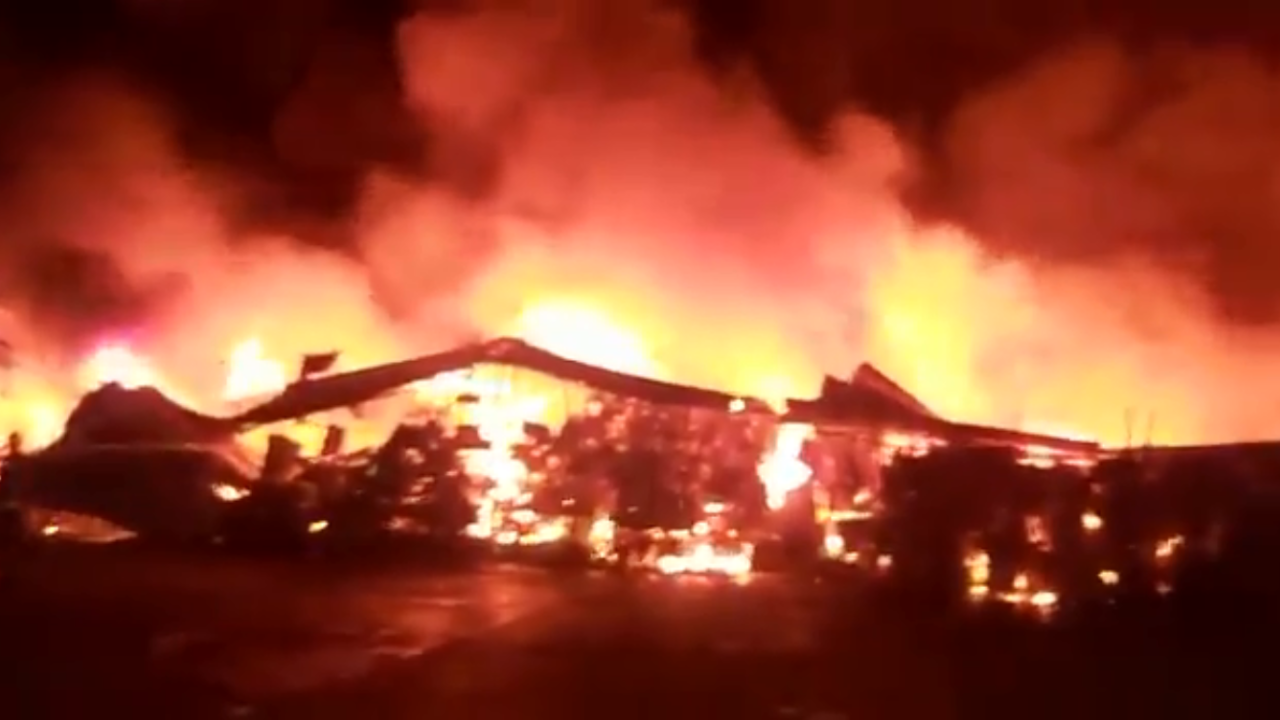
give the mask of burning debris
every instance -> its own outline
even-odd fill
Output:
[[[1029,489],[1053,484],[1066,489],[1089,477],[1100,452],[1090,443],[952,423],[938,417],[868,365],[846,383],[830,380],[819,398],[778,403],[667,383],[569,360],[515,339],[500,339],[401,362],[286,381],[282,364],[269,360],[256,340],[240,345],[228,370],[225,399],[239,411],[219,418],[182,408],[144,380],[160,381],[118,348],[96,356],[95,371],[111,381],[83,397],[55,442],[14,462],[4,485],[26,504],[97,515],[136,532],[176,537],[178,527],[190,535],[253,537],[275,547],[352,546],[390,536],[417,536],[439,542],[473,542],[505,553],[577,547],[583,559],[663,573],[743,577],[777,557],[825,559],[905,581],[938,573],[929,553],[941,553],[964,571],[965,597],[1049,613],[1065,581],[1047,558],[1125,527],[1112,495],[1085,497],[1069,514]],[[1147,541],[1145,565],[1157,573],[1191,541],[1168,534]],[[1133,562],[1115,556],[1091,575],[1108,587],[1137,572]],[[973,536],[947,551],[940,528]],[[988,512],[1011,499],[1018,504],[1002,515]],[[990,478],[961,488],[956,478]]]

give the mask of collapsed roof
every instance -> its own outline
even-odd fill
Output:
[[[53,448],[15,461],[6,482],[12,483],[9,492],[23,504],[99,518],[143,536],[181,540],[207,537],[215,531],[225,503],[217,491],[218,485],[246,489],[253,480],[232,459],[212,448],[199,445],[84,445]]]
[[[1035,446],[1070,453],[1091,453],[1099,450],[1096,442],[1071,439],[946,420],[935,413],[917,398],[872,365],[862,362],[848,381],[825,377],[819,397],[813,399],[789,401],[788,418],[794,421],[829,427],[874,427],[907,433],[927,434],[952,443],[969,444]]]
[[[58,442],[62,444],[100,444],[147,443],[176,444],[212,442],[228,438],[235,432],[236,424],[232,421],[205,415],[182,406],[153,387],[127,388],[111,382],[88,393],[81,398],[66,420],[63,434]]]
[[[98,450],[137,448],[191,450],[218,456],[219,460],[245,478],[256,475],[255,463],[234,438],[241,426],[235,420],[209,416],[182,406],[153,387],[129,388],[111,382],[84,395],[66,419],[62,436],[38,455],[51,456],[78,454]]]
[[[436,375],[484,364],[501,364],[539,372],[567,382],[576,382],[600,391],[650,402],[659,405],[700,407],[724,409],[738,397],[727,393],[682,385],[616,372],[559,356],[516,339],[500,338],[416,358],[349,372],[301,380],[292,384],[279,395],[239,415],[235,420],[246,425],[266,424],[303,416],[312,413],[360,404],[417,381],[428,379]],[[752,408],[764,412],[768,407],[760,401],[751,401]]]
[[[612,394],[662,405],[725,410],[738,399],[746,412],[772,413],[768,404],[761,400],[621,373],[565,358],[515,338],[499,338],[398,362],[358,370],[296,381],[278,395],[232,419],[242,427],[266,424],[302,417],[313,413],[358,405],[410,384],[443,373],[483,364],[501,364],[530,370]],[[955,442],[1034,445],[1073,451],[1095,451],[1097,444],[950,422],[939,417],[912,395],[873,366],[862,363],[847,381],[827,377],[818,398],[788,401],[787,420],[833,426],[871,426],[901,431],[933,434]]]
[[[238,427],[233,421],[204,415],[178,404],[153,387],[129,388],[109,383],[85,395],[69,415],[62,435],[51,446],[22,458],[10,468],[11,492],[24,503],[99,518],[141,535],[178,539],[202,536],[214,530],[222,502],[214,491],[217,485],[244,487],[258,474],[254,463],[238,448],[233,437]]]
[[[865,424],[889,426],[905,430],[924,429],[935,423],[941,422],[940,418],[915,397],[870,364],[862,362],[848,381],[829,376],[825,377],[818,398],[806,400],[796,400],[789,403],[790,417],[795,420],[817,424],[842,424],[848,421],[859,421]]]

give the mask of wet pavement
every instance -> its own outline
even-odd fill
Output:
[[[212,706],[240,707],[345,683],[477,633],[491,632],[542,609],[554,594],[541,575],[521,569],[445,574],[410,568],[393,571],[335,573],[322,565],[271,563],[211,557],[183,557],[93,549],[46,552],[43,557],[27,559],[0,579],[0,641],[10,673],[0,681],[5,698],[19,697],[33,710],[71,718],[107,706],[217,715]]]
[[[763,577],[744,585],[687,578],[621,578],[603,575],[560,579],[556,605],[493,632],[474,635],[351,686],[293,700],[273,708],[275,717],[311,718],[327,711],[346,718],[362,711],[389,718],[420,717],[428,710],[442,717],[520,718],[701,716],[835,718],[865,716],[870,707],[891,708],[895,717],[946,717],[947,693],[919,694],[907,679],[921,671],[918,659],[883,631],[863,635],[855,652],[833,652],[832,635],[842,632],[825,619],[820,587]],[[875,656],[878,670],[870,672],[869,656]]]
[[[176,557],[95,549],[24,560],[0,577],[0,630],[4,661],[0,693],[17,718],[181,717],[186,718],[493,718],[503,720],[587,717],[879,718],[1024,717],[1033,706],[1035,717],[1158,717],[1167,709],[1189,718],[1203,706],[1226,718],[1239,695],[1206,684],[1198,666],[1171,657],[1168,644],[1118,645],[1112,633],[1054,633],[955,637],[868,601],[857,592],[810,579],[764,576],[745,583],[499,567],[446,573],[421,567],[339,572],[322,564],[274,563],[211,557]]]

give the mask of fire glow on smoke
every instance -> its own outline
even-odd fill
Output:
[[[346,369],[402,358],[483,335],[517,334],[556,352],[619,369],[766,398],[813,395],[824,372],[842,376],[868,359],[945,417],[1017,428],[1094,437],[1104,440],[1202,441],[1264,437],[1272,432],[1269,399],[1280,395],[1268,366],[1280,345],[1273,332],[1225,327],[1187,276],[1155,264],[1155,255],[1067,268],[988,254],[990,243],[949,225],[921,226],[897,199],[898,179],[915,168],[911,150],[889,126],[852,109],[833,121],[826,156],[801,151],[752,80],[715,81],[697,66],[689,30],[679,17],[642,1],[597,4],[561,0],[530,9],[517,2],[481,3],[474,14],[410,16],[396,34],[403,102],[434,138],[429,180],[405,177],[377,166],[368,170],[358,208],[339,224],[356,244],[349,256],[305,248],[295,238],[242,232],[227,211],[260,186],[184,154],[173,117],[152,98],[108,77],[77,78],[39,98],[3,209],[12,231],[60,239],[108,257],[127,283],[142,288],[184,280],[142,320],[133,352],[177,395],[209,411],[270,389],[303,353],[341,350]],[[994,229],[1023,236],[1074,234],[1097,245],[1163,229],[1177,214],[1121,180],[1140,174],[1095,162],[1110,183],[1095,183],[1070,148],[1105,124],[1110,89],[1127,81],[1124,56],[1105,47],[1074,51],[981,96],[959,110],[947,147],[974,193],[971,205]],[[30,359],[14,369],[0,411],[4,425],[46,438],[79,393],[80,357],[47,366]],[[325,83],[302,83],[293,114],[280,118],[282,151],[309,158],[341,144],[340,113],[321,112]],[[1254,106],[1197,90],[1184,114],[1177,107],[1147,123],[1165,148],[1201,149],[1180,141],[1177,118],[1222,106],[1236,117]],[[1249,58],[1213,58],[1191,83],[1253,72]],[[23,325],[18,349],[56,345],[34,322]],[[118,353],[100,373],[139,383],[143,367],[128,368]],[[499,167],[484,193],[457,189],[489,163]],[[1034,113],[1053,101],[1066,128]],[[1145,169],[1156,160],[1143,154],[1113,159]]]

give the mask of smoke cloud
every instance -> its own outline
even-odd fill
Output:
[[[203,399],[216,392],[221,360],[236,343],[251,335],[279,338],[284,352],[297,353],[355,340],[349,352],[358,363],[379,359],[396,346],[383,315],[370,300],[366,275],[359,265],[337,256],[307,249],[293,239],[235,232],[231,221],[238,196],[238,178],[195,165],[179,151],[167,113],[117,76],[82,76],[37,99],[16,156],[17,180],[8,188],[2,210],[7,236],[6,290],[16,315],[28,319],[22,352],[37,346],[59,373],[98,342],[125,342],[158,358]]]
[[[946,143],[955,206],[987,250],[1015,258],[1031,275],[1040,327],[1053,337],[1037,367],[1044,388],[1062,388],[1063,402],[1100,403],[1105,398],[1147,417],[1133,432],[1139,438],[1153,415],[1157,437],[1220,439],[1270,436],[1280,388],[1267,369],[1279,348],[1274,323],[1277,297],[1269,269],[1275,266],[1280,147],[1272,130],[1280,106],[1276,75],[1264,60],[1235,47],[1160,46],[1137,54],[1116,43],[1094,41],[1078,45],[1044,59],[969,102],[955,116]],[[1096,376],[1093,388],[1071,379]]]
[[[533,3],[493,0],[467,13],[412,15],[395,35],[403,102],[427,142],[424,165],[380,162],[367,168],[357,209],[322,232],[355,238],[353,254],[308,248],[301,233],[247,231],[233,218],[254,178],[197,161],[180,148],[176,123],[160,104],[115,76],[82,77],[38,98],[2,210],[10,236],[10,302],[55,347],[70,348],[96,332],[123,327],[198,396],[216,394],[220,357],[246,336],[259,336],[275,357],[340,347],[354,366],[483,335],[519,332],[528,314],[547,302],[587,306],[643,338],[656,374],[751,393],[812,394],[824,372],[846,376],[860,359],[875,363],[941,413],[968,420],[1098,436],[1106,440],[1202,441],[1266,436],[1280,387],[1264,370],[1280,342],[1268,328],[1236,322],[1217,300],[1222,283],[1265,285],[1275,212],[1274,78],[1264,65],[1239,52],[1178,48],[1135,56],[1106,41],[1082,44],[1047,58],[964,102],[944,131],[942,157],[924,157],[886,122],[850,108],[831,123],[828,154],[802,150],[748,72],[710,77],[696,62],[684,16],[642,1]],[[42,293],[33,276],[42,243],[89,266],[76,292]],[[904,182],[923,177],[943,184],[952,222],[920,223],[899,200]]]

